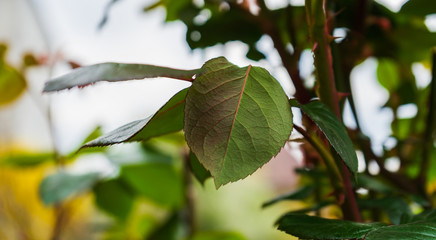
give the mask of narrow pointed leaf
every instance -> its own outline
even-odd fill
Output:
[[[425,240],[436,239],[436,223],[432,222],[418,222],[414,223],[397,225],[380,228],[367,234],[367,236],[363,239],[368,240],[382,240],[380,239],[387,240]]]
[[[102,63],[78,68],[67,74],[54,79],[46,83],[43,91],[46,92],[56,91],[76,87],[83,87],[101,81],[115,82],[118,81],[125,81],[135,79],[137,79],[164,77],[190,81],[192,81],[195,75],[201,73],[200,69],[190,70],[181,70],[151,65],[139,64],[106,63]]]
[[[330,143],[340,156],[348,167],[353,173],[357,173],[358,167],[358,162],[356,154],[354,148],[353,144],[347,133],[345,128],[339,121],[333,112],[325,105],[319,101],[313,101],[308,103],[304,105],[300,104],[295,100],[291,100],[291,105],[298,107],[311,119],[312,119],[324,134]]]
[[[327,219],[318,217],[299,214],[287,214],[280,218],[277,224],[278,225],[278,229],[296,237],[303,239],[347,239],[362,238],[369,232],[383,226],[381,223],[361,223],[332,219]]]
[[[302,200],[310,196],[310,195],[314,190],[315,187],[312,185],[307,185],[309,186],[305,186],[295,191],[294,192],[279,196],[267,202],[262,205],[263,208],[267,207],[281,201],[290,200]]]
[[[180,131],[183,127],[183,110],[185,105],[184,100],[188,89],[184,89],[176,94],[159,110],[152,116],[145,119],[134,121],[118,128],[84,145],[83,147],[105,146],[124,142],[145,141],[153,137],[159,136],[170,133]]]
[[[184,129],[187,142],[191,149],[205,168],[209,170],[214,178],[216,187],[247,177],[275,156],[283,146],[288,138],[292,129],[292,116],[286,96],[280,84],[263,68],[250,66],[241,68],[229,63],[224,57],[209,60],[203,67],[203,74],[197,77],[187,94],[185,110],[185,124]]]

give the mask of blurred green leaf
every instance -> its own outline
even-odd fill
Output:
[[[242,235],[238,233],[228,232],[198,232],[192,237],[188,239],[191,240],[246,240],[246,238],[242,236]]]
[[[145,163],[143,164],[127,165],[122,168],[120,176],[135,192],[151,200],[160,205],[171,207],[180,207],[183,202],[183,188],[181,176],[179,176],[172,165],[164,163]]]
[[[193,174],[198,181],[203,185],[206,180],[211,177],[211,175],[209,171],[200,163],[194,153],[190,152],[189,159],[190,163],[190,167]]]
[[[93,190],[95,197],[95,201],[98,207],[103,210],[111,214],[121,220],[126,220],[129,215],[132,208],[134,199],[134,195],[129,190],[119,179],[113,179],[111,180],[105,181],[97,183]]]
[[[353,173],[357,173],[358,165],[357,157],[354,148],[353,144],[349,137],[345,128],[342,124],[326,105],[319,101],[312,101],[304,105],[300,104],[295,100],[291,100],[291,105],[295,107],[299,107],[309,118],[313,120],[318,127],[319,127],[335,150],[336,150],[341,157],[345,163]]]
[[[244,178],[256,171],[278,153],[288,139],[292,129],[292,114],[284,90],[277,81],[263,68],[251,66],[240,68],[230,63],[223,56],[207,61],[202,68],[204,73],[196,79],[189,90],[186,98],[184,131],[188,145],[205,168],[209,170],[214,178],[216,187]]]
[[[124,142],[143,141],[149,140],[150,138],[174,132],[180,131],[183,127],[183,112],[185,104],[185,99],[188,89],[184,89],[176,94],[162,107],[152,116],[145,119],[134,121],[118,128],[105,135],[85,144],[83,147],[105,146]]]
[[[383,193],[390,193],[394,191],[395,191],[395,189],[387,184],[379,180],[375,177],[369,176],[363,174],[359,174],[357,177],[357,186],[360,187],[378,192]]]
[[[400,79],[398,66],[397,65],[394,61],[387,59],[378,59],[377,74],[377,78],[380,84],[390,92],[395,90],[399,84]]]
[[[52,153],[38,153],[24,152],[21,152],[17,153],[12,153],[0,156],[0,163],[3,165],[7,165],[21,167],[31,167],[44,163],[54,160],[54,154]]]
[[[436,12],[436,5],[435,5],[433,0],[408,0],[401,8],[399,13],[403,14],[414,15],[418,16],[423,17],[430,14],[435,14]]]
[[[186,20],[184,21],[188,28],[186,35],[186,39],[189,45],[192,49],[199,48],[204,48],[226,43],[232,41],[241,41],[249,46],[247,57],[254,60],[258,60],[261,59],[262,55],[256,47],[257,41],[261,38],[263,34],[260,28],[260,25],[246,16],[246,12],[243,10],[235,7],[231,7],[227,10],[220,9],[216,3],[212,4],[208,4],[208,10],[212,16],[204,24],[198,24],[194,21]]]
[[[12,102],[17,99],[26,88],[27,83],[23,75],[18,71],[7,63],[6,64],[5,56],[7,49],[6,45],[0,43],[0,106],[6,105]]]
[[[111,82],[150,78],[164,77],[190,81],[192,81],[194,76],[201,73],[200,69],[190,70],[181,70],[151,65],[139,64],[106,63],[102,63],[78,68],[67,74],[51,80],[46,83],[43,92],[49,92],[78,87],[84,87],[100,81],[106,81]]]
[[[180,218],[179,213],[175,212],[165,221],[163,225],[158,228],[151,234],[145,239],[150,240],[174,240],[178,239],[177,236],[177,231],[179,230],[180,224]]]
[[[314,204],[314,205],[304,208],[303,208],[296,210],[291,211],[288,213],[299,214],[306,214],[310,212],[318,211],[327,206],[335,204],[335,202],[333,201],[323,201],[319,202]]]
[[[411,215],[411,211],[409,205],[403,198],[397,197],[385,197],[387,198],[376,199],[370,198],[372,199],[359,199],[358,202],[360,209],[377,209],[386,213],[391,223],[396,224],[400,224],[403,217]]]
[[[310,196],[313,192],[315,188],[313,185],[307,185],[293,192],[279,196],[269,201],[264,203],[262,206],[264,208],[274,204],[281,201],[288,200],[302,200]]]
[[[430,209],[425,211],[424,211],[419,214],[413,216],[410,220],[410,222],[431,222],[436,223],[436,209]]]
[[[347,239],[362,238],[369,232],[375,229],[379,228],[384,225],[380,223],[360,223],[333,219],[329,219],[305,215],[299,214],[286,214],[277,221],[278,229],[296,237],[303,239]]]
[[[65,172],[66,171],[60,171],[47,177],[41,182],[39,191],[41,199],[45,205],[50,205],[58,203],[75,194],[85,191],[89,189],[96,183],[99,178],[99,173],[89,173],[77,175]]]

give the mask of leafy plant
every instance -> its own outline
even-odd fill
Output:
[[[237,235],[222,233],[196,233],[189,192],[191,172],[201,182],[212,176],[217,188],[225,184],[246,178],[275,156],[290,138],[293,128],[304,137],[301,150],[305,156],[304,169],[300,169],[302,189],[266,202],[264,206],[287,200],[305,200],[312,206],[282,216],[277,222],[278,229],[302,239],[428,239],[436,237],[436,224],[433,207],[435,201],[436,125],[436,52],[432,49],[436,44],[436,34],[428,30],[424,22],[426,15],[434,12],[432,0],[410,0],[396,13],[374,1],[334,1],[306,0],[305,6],[288,5],[279,9],[269,9],[263,1],[205,1],[201,4],[188,0],[162,0],[144,9],[149,11],[162,5],[166,10],[166,21],[181,20],[187,27],[187,42],[191,48],[204,48],[238,39],[248,45],[247,57],[253,60],[261,60],[266,57],[255,46],[262,35],[267,35],[272,41],[296,89],[295,96],[289,99],[276,79],[264,68],[253,66],[239,67],[220,57],[208,60],[200,69],[180,70],[157,66],[136,64],[104,63],[80,68],[46,83],[44,91],[48,92],[90,85],[100,81],[118,81],[164,77],[191,82],[192,86],[179,92],[151,117],[129,123],[86,144],[82,148],[137,141],[142,142],[142,151],[165,158],[171,155],[153,145],[153,140],[179,136],[182,129],[185,140],[175,141],[175,157],[156,162],[143,162],[122,166],[118,178],[97,182],[94,188],[97,205],[120,219],[125,219],[133,207],[132,198],[139,195],[174,210],[168,221],[153,233],[153,239],[174,238],[176,233],[171,236],[166,235],[182,224],[187,239],[242,239]],[[351,71],[368,58],[378,59],[377,79],[390,95],[384,107],[394,112],[391,138],[395,143],[393,147],[384,147],[381,153],[375,152],[370,139],[361,128],[350,82]],[[313,88],[300,75],[300,63],[303,50],[313,51],[316,81]],[[433,77],[429,84],[418,87],[412,67],[416,62],[431,66]],[[351,106],[356,128],[346,128],[341,121],[347,102]],[[415,104],[418,113],[411,118],[403,118],[395,113],[406,104]],[[333,205],[341,209],[338,219],[322,210]],[[390,171],[386,166],[389,159],[396,159],[400,166],[399,171]],[[337,42],[332,35],[336,29],[346,29],[347,35]],[[356,150],[362,152],[366,168],[359,172]],[[83,184],[74,185],[79,191],[92,175],[84,175],[79,178]],[[302,119],[293,119],[291,106],[302,112]],[[380,174],[372,174],[368,169],[374,162],[380,170]],[[176,161],[182,162],[181,176],[173,168]],[[50,186],[49,182],[57,176],[52,176],[43,181],[42,190]],[[188,217],[180,220],[176,215],[183,210],[188,212]],[[209,18],[200,23],[195,19],[206,12]],[[161,189],[152,186],[155,180],[163,185]],[[46,202],[56,201],[60,198],[46,198]],[[112,194],[116,195],[112,202],[107,199]],[[358,189],[366,190],[365,194],[358,193]],[[68,195],[62,191],[60,197]]]

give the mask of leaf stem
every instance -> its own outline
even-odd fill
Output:
[[[321,140],[315,135],[310,135],[301,127],[295,124],[294,125],[294,129],[304,136],[305,139],[315,148],[322,158],[328,170],[328,172],[331,176],[331,182],[335,190],[335,196],[341,201],[340,195],[343,191],[343,187],[342,183],[343,181],[342,176],[336,164],[335,160],[328,149],[324,146]]]
[[[322,102],[326,104],[335,114],[340,121],[341,119],[341,115],[339,107],[339,101],[335,83],[333,68],[333,63],[330,42],[332,39],[329,32],[325,10],[326,0],[305,0],[307,19],[309,27],[310,35],[314,44],[313,50],[314,54],[314,61],[318,87],[318,94]],[[357,204],[351,182],[350,173],[348,169],[342,161],[338,161],[343,176],[343,180],[345,199],[344,203],[341,207],[345,219],[349,220],[360,221],[362,220]]]

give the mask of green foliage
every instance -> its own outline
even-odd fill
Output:
[[[377,223],[361,223],[332,219],[328,219],[305,215],[297,214],[286,214],[279,219],[277,223],[279,230],[284,231],[294,236],[304,239],[343,239],[362,238],[369,232],[383,226],[383,224]]]
[[[98,207],[103,210],[111,214],[119,219],[126,220],[133,206],[134,196],[130,189],[126,188],[126,184],[119,179],[110,180],[101,182],[96,184],[93,190],[95,197],[95,201]]]
[[[137,213],[133,209],[136,202],[144,201],[165,210],[166,215],[155,221],[148,215],[141,227],[139,239],[240,240],[245,239],[237,233],[207,231],[195,228],[195,218],[191,179],[192,175],[202,184],[212,176],[216,187],[245,178],[253,173],[275,156],[289,139],[293,127],[305,138],[297,140],[304,157],[303,167],[296,171],[300,176],[299,188],[295,191],[275,198],[263,204],[264,208],[281,201],[304,201],[304,205],[283,216],[277,221],[278,229],[301,239],[425,239],[436,238],[435,211],[435,159],[436,52],[431,50],[436,46],[436,33],[430,32],[425,24],[425,16],[436,12],[432,0],[408,0],[398,12],[394,12],[375,1],[328,1],[314,0],[306,1],[306,6],[294,6],[290,4],[278,9],[269,9],[263,1],[220,1],[160,0],[143,10],[147,12],[159,7],[165,7],[167,23],[180,20],[187,28],[186,42],[192,49],[203,48],[238,40],[248,45],[247,57],[254,60],[264,59],[265,55],[256,48],[259,39],[265,35],[271,40],[296,89],[295,99],[289,100],[277,80],[263,68],[249,65],[241,68],[220,57],[209,60],[200,69],[180,70],[150,65],[134,64],[104,63],[82,68],[48,82],[44,88],[46,92],[84,86],[101,81],[124,81],[134,79],[165,77],[193,82],[191,86],[177,93],[151,117],[129,123],[101,137],[98,128],[83,147],[103,146],[134,141],[142,142],[136,154],[112,155],[100,150],[118,166],[119,174],[110,179],[100,180],[96,174],[71,175],[61,171],[44,179],[39,190],[45,204],[58,204],[78,193],[92,189],[97,206],[123,223],[130,223]],[[352,89],[351,72],[358,65],[370,57],[377,60],[377,80],[390,96],[383,106],[393,112],[391,146],[378,146],[377,152],[359,121],[360,116],[352,95],[359,89]],[[20,75],[2,62],[4,71],[0,73],[0,92],[4,91],[8,103],[26,87],[17,84]],[[316,78],[314,88],[301,78],[302,52],[313,49]],[[4,163],[19,166],[35,165],[46,161],[46,155],[20,156],[6,156]],[[418,62],[429,69],[432,61],[433,78],[427,86],[418,86],[412,66]],[[347,129],[339,118],[345,113],[344,95],[354,114],[356,127]],[[402,118],[397,114],[405,104],[413,104],[417,109],[416,115]],[[293,124],[291,105],[303,113],[300,120],[302,127]],[[356,150],[361,152],[365,163],[364,172],[358,173]],[[333,43],[330,34],[340,29],[346,29],[346,36]],[[401,167],[395,171],[389,170],[389,160],[397,161]],[[380,173],[372,173],[369,166],[377,164]],[[33,60],[28,58],[25,65],[33,66]],[[69,154],[65,159],[72,161],[76,158]],[[332,216],[345,218],[332,220]],[[0,48],[3,58],[5,49]],[[359,188],[368,192],[359,193]]]
[[[150,65],[136,64],[106,63],[101,63],[90,66],[78,68],[68,74],[61,76],[50,81],[45,84],[44,91],[47,92],[55,91],[77,87],[83,87],[101,81],[106,81],[110,82],[123,81],[135,79],[153,78],[160,77],[165,77],[189,81],[191,81],[195,75],[200,73],[200,70],[180,70]]]
[[[292,127],[292,114],[285,93],[277,81],[263,68],[249,66],[244,68],[240,68],[230,63],[224,58],[217,58],[208,61],[202,68],[204,73],[195,80],[188,93],[186,100],[184,129],[187,142],[191,149],[201,162],[211,173],[214,178],[217,187],[246,177],[263,165],[276,155],[289,137]]]
[[[22,74],[17,70],[6,62],[5,55],[6,55],[7,47],[5,44],[0,44],[0,106],[2,106],[10,103],[17,99],[26,88],[26,82]]]
[[[143,164],[127,165],[121,170],[121,179],[133,189],[138,194],[167,207],[180,207],[183,201],[182,196],[183,187],[181,184],[180,177],[176,172],[172,165],[164,163],[147,163]]]
[[[191,238],[188,240],[245,240],[246,238],[237,233],[227,232],[200,232],[196,234]]]
[[[320,129],[324,134],[329,141],[332,146],[338,153],[342,159],[352,172],[356,174],[358,167],[357,157],[354,149],[353,144],[347,134],[345,127],[342,125],[334,114],[326,105],[319,101],[313,101],[305,105],[299,104],[294,100],[291,101],[293,106],[298,106],[302,111],[305,114],[313,121],[317,124]]]
[[[401,225],[391,226],[380,228],[374,231],[369,232],[364,239],[367,240],[377,240],[381,239],[392,240],[396,239],[409,240],[425,240],[432,239],[436,237],[436,223],[432,222],[418,222],[416,223],[407,224]]]
[[[267,207],[281,201],[290,200],[302,200],[308,197],[312,194],[314,190],[314,186],[312,185],[307,185],[291,193],[280,196],[269,201],[263,204],[262,207]]]
[[[96,183],[99,178],[99,173],[74,174],[68,173],[64,171],[58,171],[60,172],[51,175],[45,178],[41,183],[39,191],[44,204],[49,205],[58,203],[64,200],[74,194],[77,194],[84,191],[89,189]]]
[[[185,103],[184,100],[186,96],[187,88],[174,95],[161,109],[160,109],[152,116],[145,119],[135,121],[127,124],[107,134],[85,144],[83,147],[105,146],[119,143],[137,141],[146,141],[153,137],[159,136],[174,132],[179,131],[183,128],[183,111]]]

